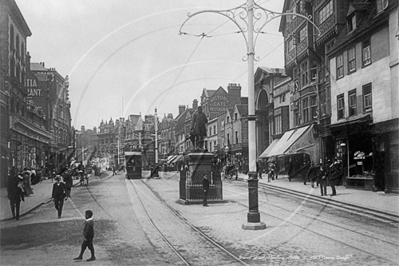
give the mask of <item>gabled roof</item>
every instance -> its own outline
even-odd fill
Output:
[[[236,108],[241,117],[247,116],[248,114],[248,105],[246,104],[240,104],[235,106],[237,107]]]
[[[338,36],[334,45],[334,46],[329,53],[328,56],[332,56],[338,52],[352,45],[354,41],[358,42],[365,38],[369,37],[371,33],[375,32],[378,29],[384,24],[389,22],[389,13],[394,7],[399,5],[399,1],[389,1],[389,4],[387,8],[379,14],[377,16],[377,10],[375,2],[371,2],[367,4],[351,4],[348,9],[348,13],[349,15],[349,10],[353,10],[353,12],[359,12],[360,17],[357,20],[358,24],[356,25],[356,29],[351,32],[348,32],[348,27],[344,27]],[[368,5],[366,9],[364,5]]]
[[[175,128],[176,136],[179,133],[184,132],[184,127],[186,120],[186,116],[191,114],[191,110],[193,109],[186,109],[185,111],[181,113],[178,117],[177,116],[175,120],[176,122]]]

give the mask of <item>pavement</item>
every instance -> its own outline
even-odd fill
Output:
[[[20,217],[21,217],[33,210],[44,204],[48,203],[51,199],[52,188],[55,181],[51,179],[46,179],[34,185],[30,185],[34,193],[28,196],[25,196],[25,201],[21,202],[20,207]],[[0,214],[0,221],[4,221],[13,219],[9,202],[7,195],[7,188],[0,188],[0,200],[1,198],[0,207],[1,205]],[[73,179],[73,186],[76,186],[79,182],[79,180]]]
[[[358,189],[352,189],[341,186],[336,186],[337,194],[338,195],[334,196],[321,197],[323,198],[327,198],[331,201],[359,207],[370,210],[375,210],[381,212],[399,216],[399,194],[387,194],[383,192],[375,192]],[[29,197],[25,197],[25,201],[21,203],[20,212],[20,216],[22,216],[41,205],[50,201],[53,182],[52,180],[43,180],[42,182],[32,186],[34,194],[30,195]],[[309,194],[320,198],[320,188],[312,188],[310,183],[304,185],[302,181],[294,179],[289,183],[287,176],[279,176],[277,180],[267,181],[266,175],[263,179],[259,179],[259,183],[263,183],[272,186],[298,192]],[[0,221],[8,220],[12,219],[12,216],[7,195],[7,188],[1,188],[0,191],[1,200]],[[240,180],[247,180],[248,176],[240,173],[237,178]],[[329,196],[331,193],[331,188],[327,186],[327,192]],[[145,178],[149,178],[149,173],[144,173]],[[74,180],[74,187],[80,180]],[[104,175],[110,175],[112,172],[105,172]],[[170,173],[174,174],[175,172]]]
[[[278,179],[268,182],[266,174],[262,179],[259,179],[259,183],[267,184],[276,187],[308,194],[325,199],[329,199],[330,201],[354,206],[365,209],[374,210],[379,212],[391,214],[399,216],[399,194],[391,193],[388,194],[382,191],[376,192],[368,190],[349,188],[345,188],[345,186],[336,186],[337,196],[330,196],[332,192],[331,187],[327,186],[327,196],[322,197],[320,191],[320,187],[311,188],[311,181],[304,185],[302,180],[293,179],[290,183],[287,175],[279,175]],[[237,178],[247,180],[248,176],[240,173]]]

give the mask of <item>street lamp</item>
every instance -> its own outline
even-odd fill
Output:
[[[188,19],[182,25],[179,31],[180,35],[188,35],[188,33],[182,31],[182,29],[189,19],[197,15],[205,13],[212,13],[224,16],[234,23],[239,29],[246,43],[247,49],[248,73],[248,156],[249,168],[248,179],[249,201],[249,211],[247,217],[247,223],[242,226],[243,229],[254,230],[265,229],[266,225],[260,221],[260,216],[258,208],[258,179],[256,171],[256,143],[255,122],[256,118],[255,114],[254,63],[254,47],[256,43],[257,36],[254,41],[254,32],[258,37],[267,23],[276,18],[286,15],[294,15],[305,19],[318,29],[314,23],[306,16],[296,13],[280,13],[271,11],[264,8],[255,3],[254,0],[247,0],[246,3],[235,8],[227,10],[204,10],[192,14],[188,14]],[[254,22],[259,24],[260,27],[254,29]],[[194,36],[201,37],[206,37],[205,33]]]

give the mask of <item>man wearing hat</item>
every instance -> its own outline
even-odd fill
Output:
[[[56,183],[54,183],[52,193],[52,200],[54,201],[55,207],[55,208],[58,212],[58,218],[60,219],[61,217],[64,200],[68,199],[67,198],[66,193],[66,185],[62,182],[61,181],[61,177],[60,175],[56,175],[55,179],[56,181]]]
[[[20,186],[19,187],[19,182],[22,181],[23,177],[15,172],[13,169],[10,173],[8,180],[7,189],[8,198],[10,202],[11,210],[13,217],[17,220],[19,220],[20,210],[20,204],[21,200],[24,201],[24,194]]]

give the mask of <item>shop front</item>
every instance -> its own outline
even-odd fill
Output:
[[[354,120],[331,125],[330,127],[333,138],[334,146],[334,158],[327,158],[334,162],[341,162],[344,172],[343,183],[346,187],[357,188],[369,190],[377,189],[376,185],[381,181],[376,173],[375,161],[379,159],[374,152],[374,146],[371,122],[371,117],[368,115],[361,118]]]
[[[35,169],[35,170],[41,172],[45,168],[46,160],[48,155],[49,145],[51,138],[51,134],[21,117],[15,116],[11,116],[10,119],[11,130],[10,147],[10,165],[18,171],[21,171],[25,168]]]
[[[373,124],[373,136],[374,148],[373,155],[374,153],[375,182],[376,189],[383,190],[387,193],[391,192],[395,193],[399,193],[399,122],[399,118],[387,121]]]

